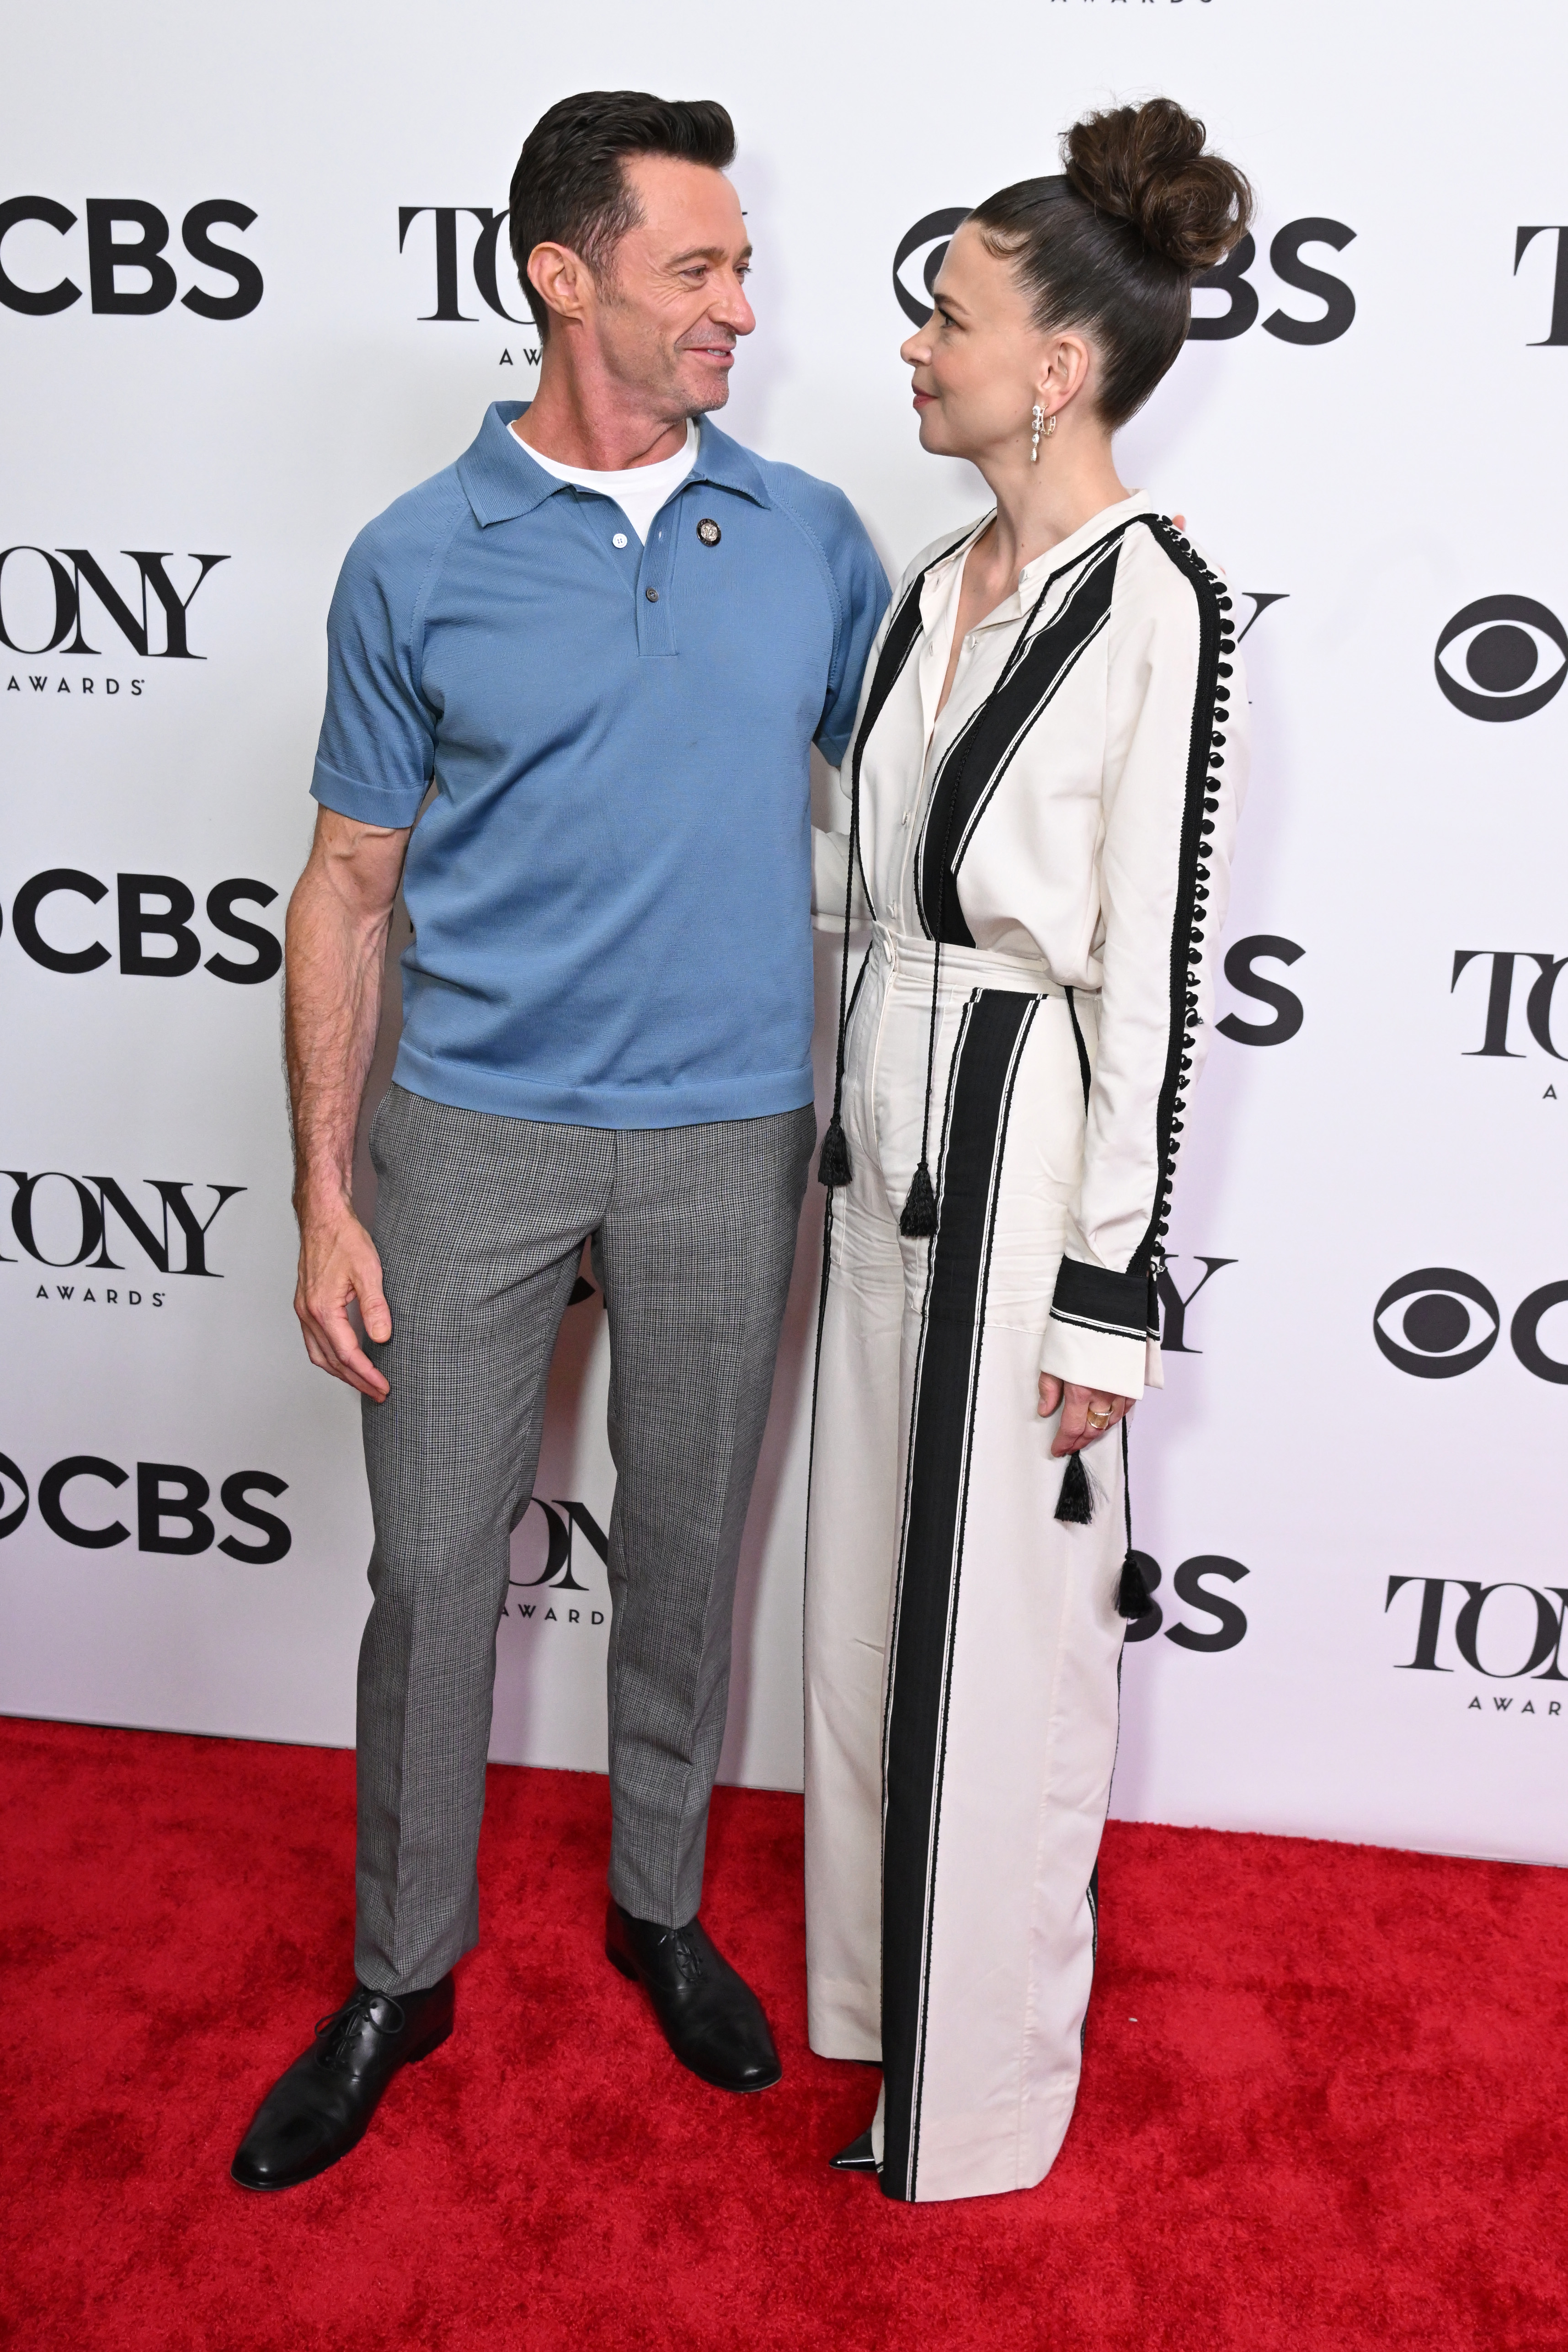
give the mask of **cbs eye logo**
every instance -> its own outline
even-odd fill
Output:
[[[1448,621],[1437,640],[1435,655],[1436,682],[1450,703],[1469,717],[1487,721],[1507,721],[1527,718],[1542,709],[1558,692],[1568,674],[1568,633],[1549,608],[1529,598],[1498,594],[1468,604]]]
[[[968,207],[946,207],[932,212],[918,220],[899,242],[893,263],[893,288],[901,309],[915,326],[924,326],[934,307],[933,287],[953,232],[968,216]]]
[[[1478,1279],[1454,1268],[1428,1267],[1403,1276],[1384,1289],[1374,1308],[1373,1337],[1383,1356],[1403,1372],[1425,1379],[1450,1379],[1477,1368],[1493,1349],[1501,1329],[1501,1314],[1493,1295]],[[1510,1342],[1521,1364],[1535,1377],[1556,1384],[1568,1384],[1568,1362],[1549,1355],[1540,1343],[1539,1326],[1551,1309],[1568,1302],[1568,1281],[1554,1281],[1533,1291],[1517,1308],[1510,1328]]]

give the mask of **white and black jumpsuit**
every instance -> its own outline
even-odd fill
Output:
[[[824,1165],[832,1190],[816,1390],[806,1580],[806,1864],[810,2044],[820,2055],[882,2063],[875,2145],[886,2194],[924,2201],[1023,2189],[1042,2179],[1062,2143],[1076,2095],[1096,1936],[1096,1863],[1117,1744],[1125,1450],[1115,1435],[1085,1452],[1094,1512],[1086,1525],[1058,1518],[1065,1473],[1037,1408],[1040,1371],[1133,1398],[1160,1379],[1154,1295],[1186,1102],[1204,1055],[1234,829],[1245,781],[1247,707],[1227,589],[1181,532],[1134,495],[1026,568],[1017,592],[965,637],[940,719],[965,555],[984,524],[925,551],[906,573],[868,668],[852,758],[851,833],[816,835],[817,907],[844,907],[851,866],[874,929],[840,1038],[841,1082]],[[924,1165],[937,1210],[918,1210]]]

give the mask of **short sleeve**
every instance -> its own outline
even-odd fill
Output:
[[[830,766],[840,766],[853,735],[865,669],[890,596],[885,572],[863,524],[847,499],[839,497],[839,525],[826,549],[837,593],[839,610],[827,695],[815,741]]]
[[[328,618],[328,690],[310,793],[323,805],[359,822],[398,828],[412,826],[434,771],[436,718],[420,693],[415,667],[408,615],[414,595],[403,584],[402,569],[380,545],[374,524],[352,547],[338,579]]]

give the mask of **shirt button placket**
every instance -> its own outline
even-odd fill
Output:
[[[669,586],[673,558],[675,519],[680,509],[677,505],[665,509],[652,523],[639,566],[637,604],[639,654],[645,656],[668,656],[675,652],[670,617]]]

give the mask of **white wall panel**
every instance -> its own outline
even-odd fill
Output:
[[[965,16],[929,5],[542,12],[494,4],[122,11],[85,0],[69,34],[37,13],[9,31],[1,200],[37,194],[78,215],[68,230],[15,217],[0,247],[13,286],[82,289],[52,315],[1,306],[0,546],[89,551],[139,614],[138,549],[185,594],[201,552],[224,554],[189,604],[190,660],[139,652],[87,593],[89,654],[0,650],[0,980],[5,1008],[0,1285],[5,1323],[0,1561],[0,1705],[17,1712],[347,1743],[369,1530],[353,1399],[309,1369],[296,1335],[276,978],[248,986],[212,975],[214,886],[253,879],[279,895],[236,911],[274,934],[308,840],[326,604],[339,560],[360,523],[468,445],[489,400],[531,390],[531,331],[486,309],[458,237],[460,322],[435,320],[437,217],[400,206],[501,205],[522,133],[562,94],[606,84],[722,97],[739,122],[760,327],[738,365],[730,430],[845,485],[891,567],[984,499],[966,468],[921,457],[909,408],[892,256],[915,221],[1054,164],[1056,132],[1088,105],[1164,89],[1195,109],[1259,189],[1256,320],[1238,336],[1194,342],[1123,442],[1123,474],[1182,511],[1237,587],[1247,636],[1258,750],[1227,938],[1290,941],[1300,956],[1256,967],[1302,1007],[1297,1034],[1263,1048],[1216,1038],[1176,1193],[1173,1276],[1183,1294],[1218,1258],[1132,1438],[1137,1541],[1162,1564],[1162,1626],[1127,1652],[1119,1813],[1564,1861],[1568,1683],[1560,1665],[1568,1332],[1564,1174],[1568,987],[1547,1007],[1563,917],[1565,695],[1503,724],[1456,708],[1433,673],[1438,633],[1477,599],[1510,596],[1568,615],[1563,412],[1568,347],[1549,341],[1568,186],[1556,112],[1568,37],[1551,0],[1522,0],[1484,37],[1458,0],[1030,0]],[[812,1197],[742,1577],[727,1776],[798,1785],[800,1571],[818,1202]],[[520,1532],[497,1690],[496,1754],[592,1768],[604,1760],[605,1570],[579,1518],[564,1584],[534,1510]],[[538,1489],[608,1523],[604,1318],[595,1301],[570,1310]],[[120,197],[160,208],[179,299],[146,317],[93,308],[86,203]],[[75,1179],[118,1182],[163,1246],[158,1180],[215,1215],[202,1275],[160,1270],[109,1210],[117,1268],[50,1265],[85,1239]],[[116,876],[184,882],[203,961],[177,979],[120,968]],[[243,318],[201,318],[182,297],[234,286],[183,252],[180,223],[209,198],[242,202],[256,219],[212,232],[261,270],[261,300]],[[142,1547],[135,1465],[198,1472],[213,1540],[186,1556]],[[1373,1307],[1400,1276],[1456,1268],[1496,1302],[1497,1339],[1469,1370],[1452,1369],[1491,1325],[1479,1299],[1384,1316],[1402,1362],[1374,1344]],[[251,1469],[285,1482],[286,1557],[247,1563],[219,1544],[260,1538],[218,1503],[224,1481]],[[37,917],[45,943],[111,951],[93,971],[49,970],[18,938],[16,899],[31,877],[63,867],[105,885],[101,900],[56,892]],[[23,647],[53,634],[53,574],[25,552],[0,574],[0,625]],[[1269,264],[1276,239],[1354,293],[1346,331],[1305,345],[1277,331],[1325,308]],[[46,1474],[76,1455],[126,1472],[63,1490],[79,1526],[124,1524],[124,1540],[85,1548],[47,1524]],[[1497,953],[1515,953],[1507,1035],[1487,1013]],[[1549,629],[1531,639],[1535,688],[1563,661]],[[1314,219],[1354,230],[1339,252],[1290,226]],[[1226,1009],[1267,1027],[1266,1004],[1226,990]]]

